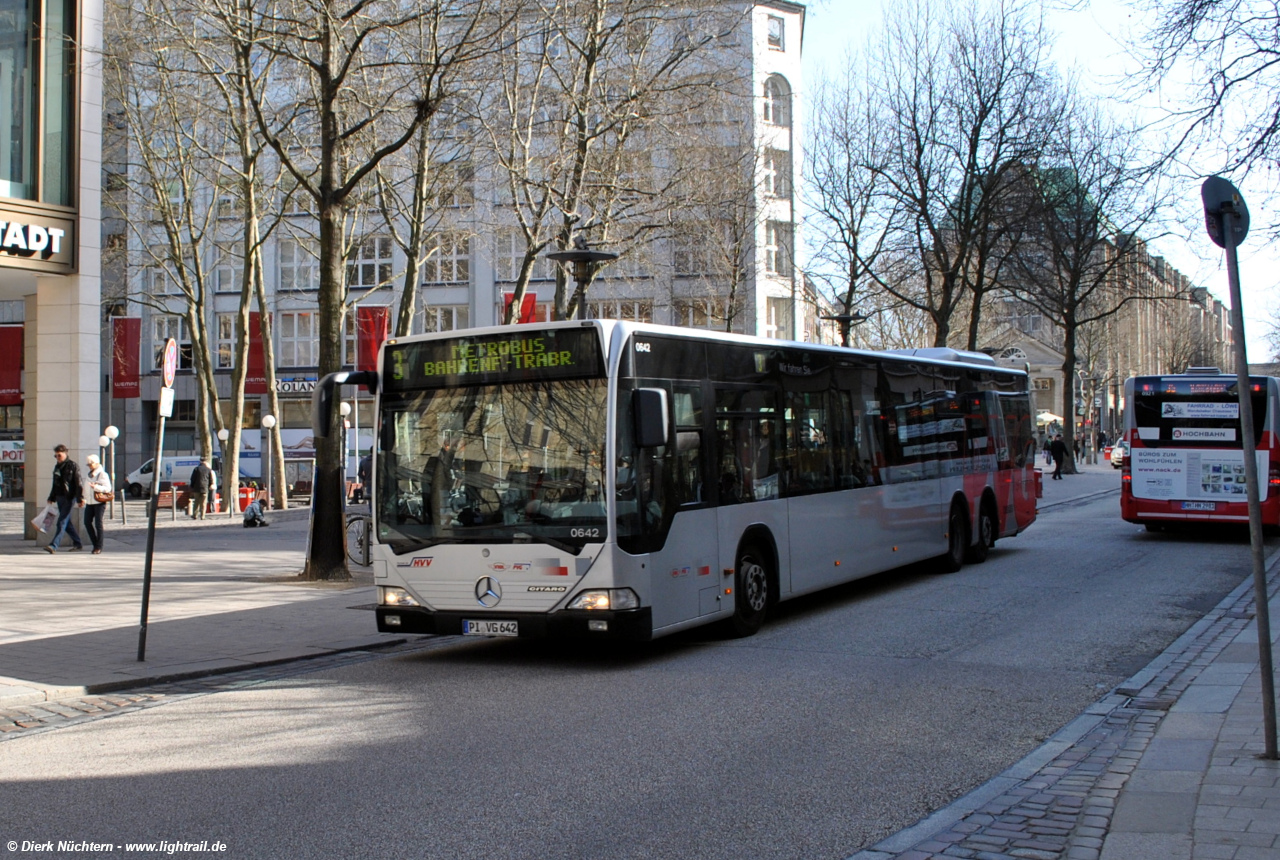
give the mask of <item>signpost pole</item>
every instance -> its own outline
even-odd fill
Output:
[[[172,415],[174,396],[172,387],[177,365],[177,342],[171,338],[166,344],[164,354],[163,377],[164,385],[158,403],[158,424],[151,493],[148,505],[148,526],[144,568],[137,661],[145,661],[146,642],[156,523],[160,489],[160,478],[162,471],[163,443],[166,418]]]
[[[1219,177],[1211,177],[1202,184],[1202,195],[1208,231],[1214,242],[1225,249],[1229,284],[1234,357],[1235,361],[1251,540],[1251,552],[1263,706],[1266,759],[1275,760],[1280,757],[1277,747],[1277,725],[1267,581],[1265,567],[1265,551],[1261,507],[1260,478],[1258,473],[1253,418],[1252,389],[1249,374],[1237,253],[1236,247],[1248,232],[1248,211],[1242,196],[1232,184]]]

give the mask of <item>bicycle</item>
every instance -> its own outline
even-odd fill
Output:
[[[352,563],[363,566],[368,566],[370,562],[370,556],[369,545],[371,518],[363,515],[349,516],[346,528],[346,550],[347,556]]]

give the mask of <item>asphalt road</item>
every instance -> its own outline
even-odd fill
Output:
[[[1155,536],[1118,520],[1115,495],[1047,510],[1027,534],[1001,542],[986,563],[946,577],[911,568],[785,604],[753,639],[726,641],[705,629],[640,648],[608,649],[509,642],[442,640],[424,651],[211,695],[0,743],[0,840],[222,840],[226,857],[673,858],[844,858],[930,813],[1004,770],[1149,661],[1249,574],[1248,545],[1239,535]]]

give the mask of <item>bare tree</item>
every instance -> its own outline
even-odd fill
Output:
[[[941,10],[924,0],[895,8],[878,52],[881,75],[873,89],[885,100],[880,112],[888,119],[876,133],[885,141],[885,162],[881,171],[889,197],[903,215],[889,245],[894,255],[915,259],[915,278],[897,283],[883,278],[879,285],[898,300],[924,311],[933,322],[935,345],[944,346],[950,342],[954,315],[962,303],[970,299],[970,332],[976,334],[984,292],[991,287],[998,266],[996,257],[1008,248],[1001,231],[1011,221],[1004,217],[1015,166],[1038,157],[1055,131],[1059,101],[1047,57],[1047,38],[1041,21],[1017,2]]]
[[[370,0],[343,6],[330,0],[292,0],[265,8],[245,24],[258,58],[275,66],[274,78],[250,93],[259,132],[302,193],[311,196],[319,223],[319,362],[321,375],[339,370],[343,363],[346,230],[350,207],[382,161],[410,144],[473,63],[498,48],[504,23],[479,0],[408,5]],[[315,514],[305,577],[312,579],[348,579],[340,498],[344,455],[338,433],[318,441],[313,493]],[[337,424],[337,398],[330,422]]]
[[[881,292],[886,286],[879,277],[878,262],[886,250],[886,244],[903,213],[902,201],[887,194],[888,154],[885,149],[883,103],[864,87],[871,81],[874,67],[862,56],[850,55],[842,72],[819,83],[813,98],[811,141],[806,150],[806,181],[814,217],[807,223],[816,237],[815,264],[821,272],[830,272],[831,298],[839,320],[842,345],[850,345],[851,324],[863,300]]]
[[[1262,172],[1269,182],[1280,155],[1280,75],[1276,61],[1280,53],[1280,5],[1262,0],[1160,0],[1149,0],[1147,5],[1157,21],[1151,31],[1142,34],[1136,48],[1145,59],[1149,81],[1176,80],[1179,89],[1187,95],[1183,104],[1169,114],[1176,130],[1165,163],[1187,162],[1204,144],[1213,144],[1212,157],[1228,171]],[[1272,232],[1280,230],[1280,223],[1271,223]]]
[[[663,0],[561,0],[530,8],[517,18],[518,35],[511,50],[496,58],[493,71],[501,84],[477,102],[476,120],[484,130],[505,196],[501,209],[519,244],[520,260],[513,273],[515,297],[506,310],[505,322],[514,322],[539,256],[552,249],[565,250],[587,241],[625,255],[638,250],[663,232],[670,195],[679,182],[659,155],[660,143],[683,138],[680,124],[700,98],[709,97],[722,71],[697,63],[704,47],[742,22],[742,11],[726,11],[723,4],[701,0],[675,6]],[[555,318],[574,317],[581,294],[572,288],[563,268],[556,271]],[[576,285],[585,293],[590,283]]]
[[[1019,166],[1019,181],[1036,202],[1028,216],[1025,242],[1010,264],[1002,285],[1037,310],[1062,332],[1063,412],[1068,453],[1074,441],[1075,389],[1073,383],[1079,363],[1081,331],[1119,313],[1129,302],[1170,298],[1151,289],[1145,271],[1149,260],[1141,232],[1154,226],[1162,201],[1159,186],[1131,150],[1132,130],[1118,125],[1098,109],[1079,105],[1061,127],[1055,150],[1037,165]]]

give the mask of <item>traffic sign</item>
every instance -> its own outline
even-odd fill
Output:
[[[1247,206],[1239,190],[1227,180],[1218,176],[1211,176],[1202,183],[1201,193],[1206,222],[1206,228],[1212,241],[1220,247],[1225,248],[1227,237],[1224,232],[1227,228],[1226,224],[1231,224],[1233,245],[1237,246],[1242,243],[1249,230],[1250,219]],[[1228,220],[1234,214],[1234,219]]]
[[[178,350],[176,340],[170,337],[165,345],[163,363],[163,383],[166,388],[172,388],[176,372],[178,356]]]

